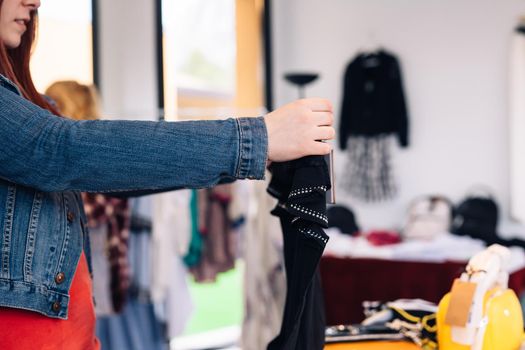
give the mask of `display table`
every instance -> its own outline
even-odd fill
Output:
[[[412,343],[406,342],[397,341],[393,342],[389,341],[377,341],[375,342],[366,342],[339,344],[331,344],[325,346],[325,350],[421,350],[418,346]]]
[[[402,298],[420,298],[436,303],[450,290],[453,280],[463,272],[467,262],[449,262],[439,263],[370,259],[323,257],[320,264],[327,320],[328,325],[359,323],[364,319],[363,313],[362,302],[368,300],[391,301]],[[525,290],[525,267],[510,275],[509,285],[519,297]]]

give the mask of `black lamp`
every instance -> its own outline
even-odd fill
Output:
[[[285,79],[292,84],[297,85],[299,89],[299,98],[303,98],[305,97],[304,90],[305,85],[306,85],[313,82],[319,78],[319,74],[315,73],[286,73],[284,76]]]

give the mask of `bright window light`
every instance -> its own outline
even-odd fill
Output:
[[[235,0],[163,0],[163,12],[164,48],[166,55],[167,74],[171,72],[172,76],[166,76],[166,80],[176,80],[177,89],[189,89],[204,92],[233,95],[235,94],[235,74],[236,44],[235,21]]]
[[[52,83],[58,80],[76,80],[82,83],[93,84],[92,35],[92,25],[91,0],[54,0],[52,1],[44,1],[39,11],[39,27],[36,47],[32,59],[31,69],[37,89],[42,92]]]

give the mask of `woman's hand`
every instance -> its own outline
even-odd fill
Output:
[[[330,144],[319,141],[333,139],[335,135],[335,131],[332,126],[333,122],[333,112],[331,103],[328,100],[319,98],[309,98],[295,101],[279,108],[265,116],[265,121],[268,134],[268,155],[269,161],[275,161],[279,162],[291,160],[303,157],[309,155],[324,155],[329,153],[331,148]]]

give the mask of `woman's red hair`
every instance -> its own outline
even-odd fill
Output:
[[[57,115],[59,115],[55,108],[48,103],[46,99],[39,94],[34,85],[30,72],[30,58],[33,45],[36,36],[38,16],[36,12],[31,12],[31,19],[27,24],[27,29],[21,39],[20,45],[16,48],[7,48],[0,39],[0,73],[15,83],[19,88],[24,97],[37,105],[50,111]],[[2,6],[3,0],[0,0],[0,12]]]

